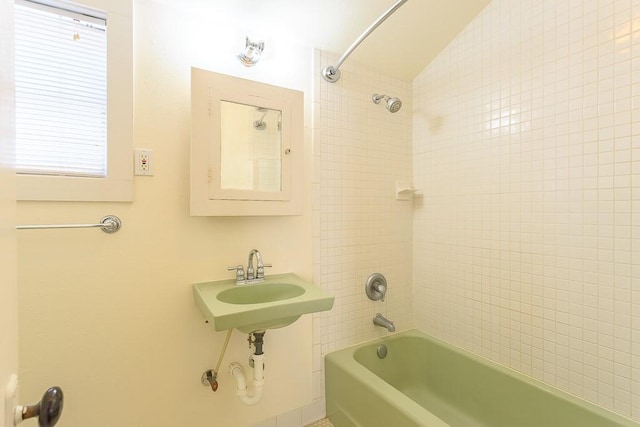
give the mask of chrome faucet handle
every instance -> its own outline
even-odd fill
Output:
[[[385,296],[386,292],[386,285],[379,282],[375,282],[373,286],[374,290],[380,294],[381,295],[380,300],[383,301],[384,301]]]
[[[240,265],[227,267],[228,272],[229,271],[235,271],[236,273],[236,282],[240,282],[245,280],[245,273],[242,265],[238,264]]]
[[[256,273],[256,279],[264,279],[264,268],[268,268],[272,267],[272,264],[266,264],[260,263],[257,268]]]
[[[384,301],[386,293],[388,288],[386,278],[380,273],[372,273],[368,278],[365,284],[365,291],[368,298],[375,301],[379,300]]]

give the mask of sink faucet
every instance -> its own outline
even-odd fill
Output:
[[[262,260],[262,256],[259,250],[253,248],[249,253],[247,267],[245,272],[242,265],[238,265],[234,267],[228,267],[227,270],[234,270],[236,273],[236,284],[240,284],[255,283],[264,281],[264,268],[273,266],[270,264],[264,264]],[[256,265],[254,269],[254,258],[255,256]]]
[[[264,278],[264,265],[262,261],[262,257],[260,251],[256,249],[252,249],[249,254],[248,259],[246,274],[247,280],[262,279]],[[253,263],[253,259],[255,255],[256,261],[256,270],[254,270]]]
[[[381,313],[377,313],[374,318],[373,321],[374,325],[379,326],[386,328],[389,332],[395,332],[395,326],[393,322],[385,318]]]

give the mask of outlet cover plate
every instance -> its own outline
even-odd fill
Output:
[[[153,152],[149,149],[135,149],[134,154],[134,171],[135,175],[140,176],[153,176],[154,172]]]

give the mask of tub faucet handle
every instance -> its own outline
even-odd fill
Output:
[[[380,273],[372,273],[368,278],[365,284],[365,291],[368,298],[374,301],[380,300],[384,301],[387,289],[387,282],[385,277]]]

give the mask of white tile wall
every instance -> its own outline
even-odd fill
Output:
[[[327,352],[382,335],[388,332],[373,325],[372,320],[376,312],[381,312],[395,322],[398,329],[411,328],[411,252],[412,202],[395,200],[395,180],[411,182],[412,171],[411,154],[411,83],[387,77],[351,61],[341,67],[342,79],[333,85],[321,79],[319,71],[327,65],[334,64],[338,57],[317,52],[315,59],[317,73],[314,92],[314,186],[313,208],[314,281],[336,298],[333,310],[314,315],[314,399],[324,398],[323,357]],[[367,277],[374,272],[381,272],[387,277],[389,288],[385,302],[374,302],[365,297],[364,286]],[[374,104],[371,99],[374,93],[383,93],[401,98],[404,104],[399,113],[391,114],[381,105]]]
[[[426,195],[414,213],[413,280],[415,326],[634,419],[640,420],[640,0],[522,0],[495,0],[413,81],[413,156],[415,183]]]
[[[382,312],[395,322],[398,328],[411,327],[411,226],[412,202],[395,201],[395,180],[411,181],[411,83],[386,77],[371,69],[352,63],[341,67],[342,77],[336,84],[329,84],[317,76],[319,119],[316,142],[320,144],[316,159],[319,170],[320,187],[319,204],[315,213],[319,218],[319,284],[336,298],[333,310],[321,314],[319,318],[322,353],[385,334],[385,330],[373,326],[372,319],[376,312]],[[388,292],[385,302],[374,302],[365,297],[364,286],[367,277],[374,272],[382,272],[388,280]],[[401,98],[405,103],[398,113],[392,114],[381,105],[374,104],[371,98],[374,93],[383,93]],[[321,68],[336,61],[337,57],[321,54],[320,58]]]

